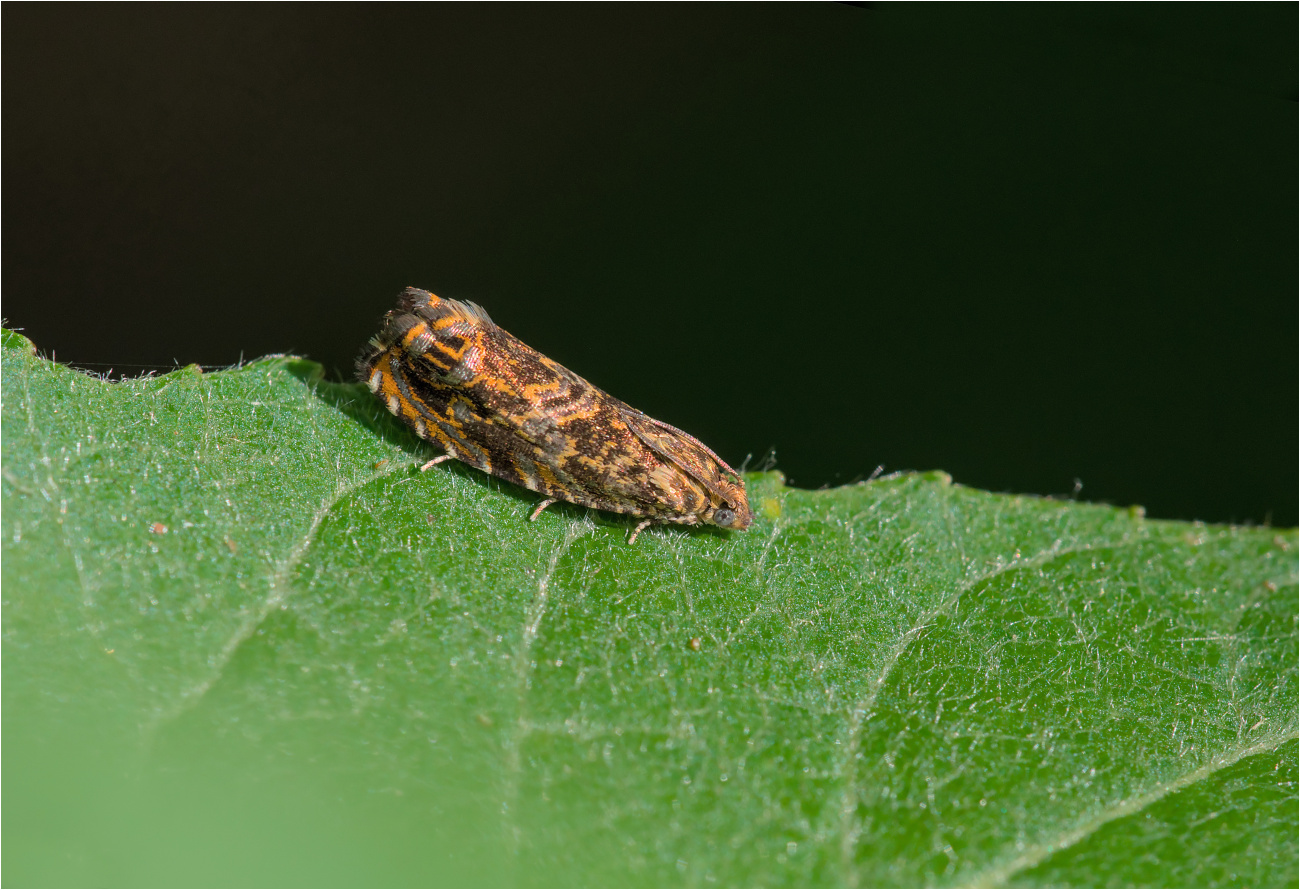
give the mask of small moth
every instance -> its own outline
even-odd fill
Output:
[[[530,520],[558,500],[639,518],[629,544],[651,523],[704,524],[744,531],[753,520],[741,476],[700,441],[623,403],[504,331],[475,303],[445,299],[409,286],[357,362],[358,378],[420,437],[439,444],[445,453],[422,466],[422,470],[452,458],[543,495]]]

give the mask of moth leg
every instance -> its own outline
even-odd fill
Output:
[[[452,454],[444,454],[429,461],[422,466],[419,471],[423,472],[433,467],[434,466],[452,458]]]
[[[642,531],[654,522],[650,519],[646,519],[637,525],[628,541],[629,546],[633,544],[638,536]]]
[[[550,505],[558,501],[556,498],[547,498],[540,503],[534,510],[530,516],[528,521],[535,521],[542,512]]]

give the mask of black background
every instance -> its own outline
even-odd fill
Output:
[[[220,365],[270,352],[299,351],[341,376],[405,284],[482,302],[505,329],[639,408],[698,435],[734,464],[775,447],[778,467],[806,488],[848,482],[875,469],[946,469],[961,483],[996,490],[1065,495],[1082,479],[1081,498],[1143,504],[1157,517],[1295,525],[1297,496],[1296,5],[857,6],[825,5],[139,5],[5,4],[3,11],[3,313],[48,355],[101,372],[188,363]]]

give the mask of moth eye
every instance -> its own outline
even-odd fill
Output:
[[[733,510],[726,508],[720,508],[714,512],[713,517],[714,522],[721,526],[730,526],[735,519],[735,514]]]

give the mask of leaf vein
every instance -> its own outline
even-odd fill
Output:
[[[337,488],[315,511],[307,529],[269,577],[269,593],[256,608],[250,611],[218,651],[212,663],[212,669],[207,677],[182,692],[174,705],[162,711],[148,726],[144,734],[146,747],[150,744],[161,726],[174,720],[193,707],[220,681],[227,667],[242,644],[252,637],[273,611],[287,602],[292,575],[312,544],[321,525],[339,503],[364,486],[410,466],[409,464],[386,465],[381,469]]]
[[[870,713],[889,676],[911,643],[933,620],[956,604],[963,594],[992,579],[1013,571],[1041,566],[1055,559],[1075,553],[1129,547],[1142,542],[1141,537],[1131,537],[1118,541],[1069,547],[1052,546],[1025,559],[1016,559],[967,580],[958,585],[932,609],[923,612],[888,652],[875,676],[868,682],[865,694],[849,711],[845,755],[838,769],[844,788],[841,800],[840,852],[843,881],[848,887],[859,885],[855,853],[862,827],[857,816],[857,792],[856,763],[861,747],[861,737],[866,714]]]
[[[1156,785],[1146,792],[1117,802],[1071,828],[1062,832],[1051,841],[1035,844],[1003,864],[982,870],[963,886],[1004,886],[1016,874],[1033,868],[1052,855],[1080,843],[1110,823],[1127,816],[1138,813],[1167,796],[1208,778],[1250,756],[1277,751],[1284,743],[1300,738],[1300,734],[1294,728],[1288,732],[1266,737],[1251,745],[1231,750],[1210,759],[1193,770]]]

